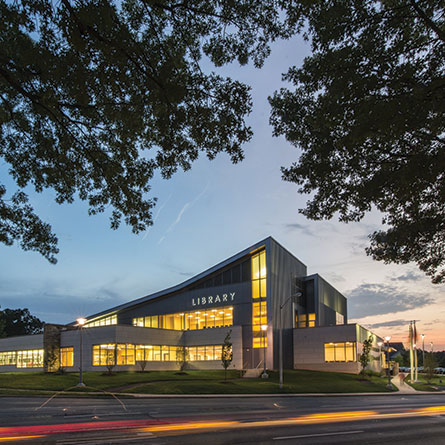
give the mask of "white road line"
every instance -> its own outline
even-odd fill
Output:
[[[363,433],[365,431],[361,430],[356,430],[358,431],[335,432],[331,433],[323,433],[307,435],[286,436],[280,437],[274,437],[273,440],[284,440],[288,439],[307,438],[318,437],[329,436],[342,435]]]

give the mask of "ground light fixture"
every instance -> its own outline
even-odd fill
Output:
[[[80,355],[79,368],[79,383],[75,386],[80,387],[85,387],[85,385],[83,382],[83,362],[82,341],[82,335],[83,327],[87,321],[84,317],[80,317],[76,319],[77,324],[79,328],[80,334],[80,340],[79,351]]]
[[[391,337],[390,336],[386,336],[385,339],[386,346],[387,360],[387,370],[388,378],[387,389],[391,389],[392,391],[391,377],[391,373],[389,357],[389,342],[391,339]]]
[[[262,325],[261,328],[262,332],[263,348],[263,371],[262,378],[268,378],[268,375],[266,371],[266,337],[267,325]]]

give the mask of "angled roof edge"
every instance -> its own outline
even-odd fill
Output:
[[[236,254],[210,268],[179,284],[163,290],[154,293],[111,308],[89,316],[87,318],[88,322],[104,315],[111,314],[129,307],[143,303],[171,293],[176,292],[196,282],[222,268],[236,261],[263,246],[269,249],[270,241],[277,242],[270,236],[262,240]]]

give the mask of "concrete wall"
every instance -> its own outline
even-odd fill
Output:
[[[360,372],[361,367],[358,361],[358,356],[361,351],[360,334],[362,328],[359,325],[353,324],[341,325],[334,326],[294,329],[294,368],[311,370],[356,373]],[[334,343],[347,342],[357,342],[357,362],[341,362],[329,363],[325,362],[324,351],[324,344],[330,342]],[[373,361],[369,369],[378,370],[375,366],[378,361]]]
[[[155,345],[185,346],[222,345],[227,332],[231,330],[231,341],[233,345],[233,361],[230,368],[242,369],[242,328],[238,326],[191,331],[183,331],[137,327],[122,325],[88,328],[82,329],[82,367],[84,371],[107,371],[106,366],[92,366],[92,345],[111,343],[148,344]],[[78,371],[80,364],[80,330],[62,332],[61,339],[61,347],[74,346],[74,366],[66,368],[67,371]],[[175,370],[180,368],[177,361],[148,361],[145,370]],[[198,362],[189,362],[188,369],[222,369],[220,361],[202,361]],[[121,371],[140,370],[140,365],[115,365],[114,371]]]
[[[28,350],[43,349],[43,334],[36,334],[34,335],[21,336],[4,338],[0,339],[0,352],[22,350]],[[0,366],[0,372],[28,372],[43,371],[43,367],[25,368],[17,368],[16,365],[7,365],[5,366]]]

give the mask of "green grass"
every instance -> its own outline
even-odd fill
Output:
[[[348,393],[371,392],[387,392],[385,378],[373,376],[364,381],[360,376],[351,374],[308,371],[284,370],[284,387],[280,391],[279,384],[279,377],[277,372],[270,372],[270,379],[241,379],[239,371],[227,371],[227,381],[224,380],[224,370],[214,370],[212,371],[187,371],[186,375],[179,375],[173,371],[152,371],[143,373],[135,372],[120,372],[108,377],[100,372],[84,372],[84,382],[88,387],[85,392],[99,390],[117,392],[153,394],[252,394],[261,393],[265,394],[276,393]],[[78,373],[58,375],[39,373],[1,373],[0,378],[0,394],[21,394],[20,389],[30,390],[34,393],[41,391],[62,391],[75,386],[79,380]],[[75,387],[73,391],[80,391]]]
[[[405,379],[405,382],[412,386],[417,390],[422,391],[429,391],[433,392],[442,390],[439,387],[445,387],[445,375],[440,375],[436,376],[431,379],[430,383],[428,383],[424,375],[420,374],[418,376],[418,383],[411,383],[409,378]]]

